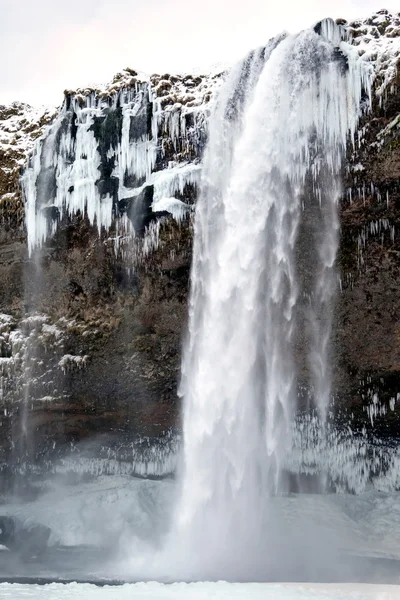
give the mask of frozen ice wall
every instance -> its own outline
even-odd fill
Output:
[[[191,209],[181,198],[187,185],[196,186],[198,181],[199,165],[206,134],[206,106],[220,77],[187,77],[155,76],[148,80],[125,73],[125,77],[115,85],[102,90],[85,90],[75,93],[67,93],[61,110],[42,138],[38,140],[22,178],[26,207],[26,218],[29,252],[42,245],[55,231],[65,216],[86,215],[91,225],[96,224],[99,232],[109,230],[114,219],[125,232],[142,233],[155,219],[153,213],[168,212],[179,220]],[[130,222],[127,228],[126,216]]]

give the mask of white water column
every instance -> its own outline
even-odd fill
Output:
[[[353,136],[359,115],[362,90],[368,81],[361,61],[342,40],[342,32],[331,20],[323,24],[320,35],[312,30],[274,40],[265,50],[254,53],[234,69],[226,81],[210,123],[209,141],[205,157],[201,196],[197,204],[188,337],[183,358],[181,393],[184,399],[182,486],[169,546],[179,550],[174,565],[189,577],[205,578],[252,576],[268,561],[268,533],[265,510],[268,495],[279,493],[283,462],[292,446],[290,433],[297,404],[294,346],[300,282],[297,274],[295,248],[304,195],[310,193],[321,200],[321,229],[315,241],[317,270],[312,318],[314,323],[309,342],[313,384],[323,419],[330,394],[329,344],[331,321],[329,314],[336,289],[335,264],[338,230],[337,203],[340,190],[340,170],[347,142]]]

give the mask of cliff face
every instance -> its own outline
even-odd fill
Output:
[[[23,104],[0,108],[0,184],[1,204],[0,273],[1,407],[1,464],[25,466],[25,462],[40,464],[84,447],[86,456],[131,460],[143,455],[157,474],[157,457],[146,439],[159,438],[167,446],[174,443],[168,432],[179,429],[179,401],[177,393],[182,343],[186,325],[193,216],[210,107],[224,75],[192,76],[156,75],[147,80],[128,68],[104,88],[67,91],[62,109],[55,113],[35,111]],[[345,24],[353,36],[355,51],[366,53],[376,72],[372,108],[360,124],[359,139],[349,145],[341,212],[341,236],[338,262],[341,283],[334,340],[335,392],[339,406],[353,413],[358,424],[368,424],[371,416],[389,413],[378,420],[383,429],[397,434],[397,395],[400,391],[400,283],[400,242],[398,224],[400,217],[400,104],[397,69],[400,46],[400,19],[382,11],[367,21]],[[22,181],[26,200],[25,213],[19,177],[24,166]]]
[[[399,14],[394,18],[386,11],[381,11],[363,23],[355,22],[350,24],[355,46],[371,58],[376,72],[371,110],[360,123],[358,138],[354,146],[349,146],[345,180],[345,194],[340,208],[341,224],[340,250],[338,259],[341,281],[341,292],[338,305],[338,320],[335,343],[338,366],[337,380],[342,402],[364,407],[371,418],[382,416],[374,425],[394,435],[399,433],[397,410],[400,387],[399,335],[400,289],[398,284],[400,240],[399,236],[400,200],[399,175],[400,145],[399,46],[400,24]]]
[[[21,159],[16,142],[7,144],[14,175],[5,184],[4,202],[13,193],[11,207],[4,205],[4,221],[15,214],[2,245],[1,261],[0,308],[4,313],[1,322],[2,431],[1,458],[4,465],[41,462],[59,455],[88,439],[96,457],[146,457],[146,438],[162,438],[168,446],[170,429],[178,426],[177,386],[179,375],[181,347],[187,316],[187,299],[191,252],[191,228],[211,93],[219,86],[222,76],[153,76],[147,81],[128,68],[102,89],[66,92],[64,104],[34,151],[21,179],[27,199],[31,188],[38,190],[31,205],[27,201],[24,223],[21,216],[23,190],[19,185],[19,175],[33,144],[27,142]],[[21,139],[28,139],[21,125],[34,110],[22,105],[17,107]],[[54,193],[56,177],[63,180],[66,197],[58,198]],[[3,131],[11,127],[8,109],[4,109]],[[43,119],[36,124],[34,136],[42,134]],[[79,180],[85,178],[92,183],[79,189]],[[48,238],[41,251],[35,247]]]

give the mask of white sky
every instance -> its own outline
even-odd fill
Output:
[[[26,101],[32,104],[61,104],[63,90],[98,82],[108,82],[116,72],[128,66],[147,73],[180,71],[221,62],[233,62],[252,48],[265,43],[271,37],[284,30],[294,32],[310,26],[319,19],[328,16],[348,19],[365,16],[382,7],[383,0],[113,0],[0,0],[0,103],[8,103],[14,100]],[[390,10],[397,11],[393,0],[385,5]]]

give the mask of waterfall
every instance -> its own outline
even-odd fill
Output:
[[[338,236],[337,204],[340,192],[341,167],[347,143],[354,135],[360,113],[363,90],[369,91],[368,71],[344,40],[344,31],[329,19],[316,28],[293,36],[280,36],[236,66],[228,76],[210,120],[200,196],[196,210],[188,336],[182,366],[181,394],[184,399],[183,433],[184,437],[182,485],[173,526],[173,540],[182,550],[181,560],[189,577],[237,577],[249,575],[266,562],[266,498],[283,490],[283,461],[291,449],[291,431],[297,407],[299,304],[304,292],[298,264],[306,265],[311,274],[309,322],[306,328],[309,382],[314,392],[314,404],[324,421],[330,396],[330,336],[336,284],[335,262]],[[299,228],[310,204],[316,219],[303,243],[299,245]]]

